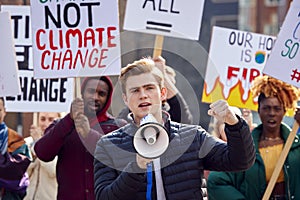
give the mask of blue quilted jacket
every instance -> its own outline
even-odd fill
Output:
[[[170,141],[167,150],[160,158],[162,170],[161,171],[166,199],[175,200],[197,200],[202,199],[201,183],[204,169],[211,170],[217,170],[234,171],[245,170],[252,166],[255,156],[255,152],[252,138],[248,126],[244,120],[240,119],[239,123],[232,126],[226,125],[226,129],[228,140],[228,144],[211,136],[201,126],[181,124],[167,120],[165,127],[168,131]],[[95,153],[94,172],[96,199],[101,200],[122,200],[141,200],[146,199],[146,192],[147,184],[145,171],[139,169],[135,161],[136,157],[136,152],[133,146],[133,136],[137,129],[136,125],[131,123],[103,137],[98,141]],[[153,199],[156,199],[155,182],[154,183],[152,194]]]

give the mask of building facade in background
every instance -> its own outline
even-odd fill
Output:
[[[276,36],[277,35],[282,24],[289,7],[291,0],[239,0],[239,29],[241,30],[248,31]]]

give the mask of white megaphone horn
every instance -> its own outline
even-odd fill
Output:
[[[169,144],[169,139],[167,131],[162,125],[157,122],[153,115],[149,114],[148,114],[141,120],[139,129],[136,132],[133,139],[133,144],[138,154],[145,158],[152,159],[156,158],[163,154],[166,150]]]

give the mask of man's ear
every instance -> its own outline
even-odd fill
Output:
[[[122,97],[124,102],[127,107],[128,107],[128,103],[126,94],[122,93]]]
[[[163,100],[167,100],[167,91],[166,87],[162,87],[161,90],[161,99]]]

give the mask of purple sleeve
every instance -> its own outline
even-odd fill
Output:
[[[6,152],[4,155],[0,154],[0,175],[1,179],[12,180],[21,180],[21,179],[26,171],[30,163],[30,160],[28,156],[20,154],[20,153],[13,154]]]

